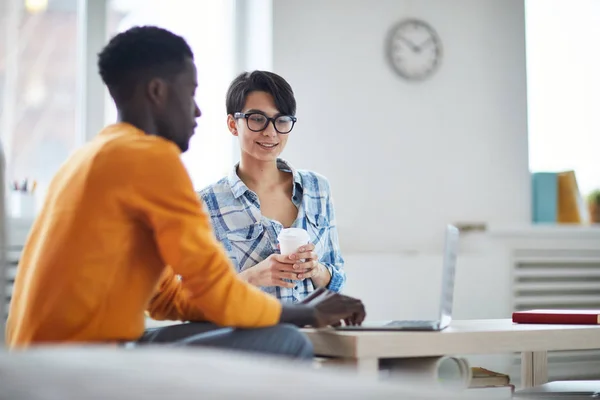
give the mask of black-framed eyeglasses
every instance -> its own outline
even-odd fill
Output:
[[[292,130],[297,120],[296,116],[284,115],[280,115],[274,118],[271,118],[261,113],[254,113],[256,112],[248,113],[236,112],[233,116],[237,119],[245,117],[248,129],[254,132],[260,132],[267,128],[270,121],[273,125],[275,130],[281,134],[287,134]]]

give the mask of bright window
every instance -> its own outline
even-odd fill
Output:
[[[48,184],[59,167],[73,150],[82,144],[76,132],[77,42],[77,0],[43,1],[5,0],[0,3],[0,133],[7,162],[6,178],[11,187],[16,180],[20,187],[26,179],[30,189],[36,180],[35,198],[39,206]],[[9,201],[9,212],[14,215],[14,211]]]
[[[226,175],[232,165],[233,152],[232,137],[226,126],[225,96],[228,85],[233,78],[234,61],[233,52],[234,45],[233,24],[234,14],[232,0],[114,0],[109,3],[109,20],[113,28],[110,36],[136,25],[156,25],[172,31],[184,37],[190,45],[194,53],[198,74],[197,102],[202,112],[195,135],[192,139],[190,149],[182,157],[196,188],[200,189]],[[106,123],[114,122],[116,118],[116,111],[111,101]]]
[[[585,195],[596,188],[600,188],[600,117],[600,53],[597,48],[600,34],[600,0],[526,0],[526,7],[529,128],[529,143],[530,167],[532,171],[556,171],[572,169],[576,174],[580,190]]]

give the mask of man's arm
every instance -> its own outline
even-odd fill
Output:
[[[207,320],[204,314],[199,308],[194,306],[184,294],[182,287],[181,281],[171,268],[167,266],[161,277],[157,291],[151,300],[148,309],[148,313],[150,317],[156,320],[173,320],[198,322]],[[294,324],[300,326],[310,325],[314,323],[315,313],[313,308],[302,305],[293,305],[289,306],[283,305],[279,322]]]
[[[158,285],[157,290],[150,302],[147,310],[150,317],[157,320],[202,321],[206,321],[206,317],[200,308],[195,307],[193,303],[189,301],[187,296],[185,296],[181,279],[176,275],[171,267],[167,266],[163,272]]]

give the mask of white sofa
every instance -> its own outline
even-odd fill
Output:
[[[350,372],[311,368],[309,365],[294,363],[284,360],[207,349],[152,347],[128,350],[123,348],[103,347],[57,347],[35,349],[19,352],[0,352],[0,400],[54,400],[109,399],[113,400],[160,399],[261,399],[265,400],[298,399],[306,400],[331,399],[353,400],[461,398],[426,388],[379,382],[371,378],[361,378]]]

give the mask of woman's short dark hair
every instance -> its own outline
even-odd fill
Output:
[[[295,115],[296,111],[296,102],[292,88],[287,81],[277,74],[271,72],[258,70],[251,72],[245,72],[237,76],[231,84],[227,92],[226,103],[226,110],[228,115],[232,115],[237,112],[241,112],[246,102],[246,98],[251,92],[258,91],[269,93],[273,97],[276,107],[281,114],[286,115]]]

